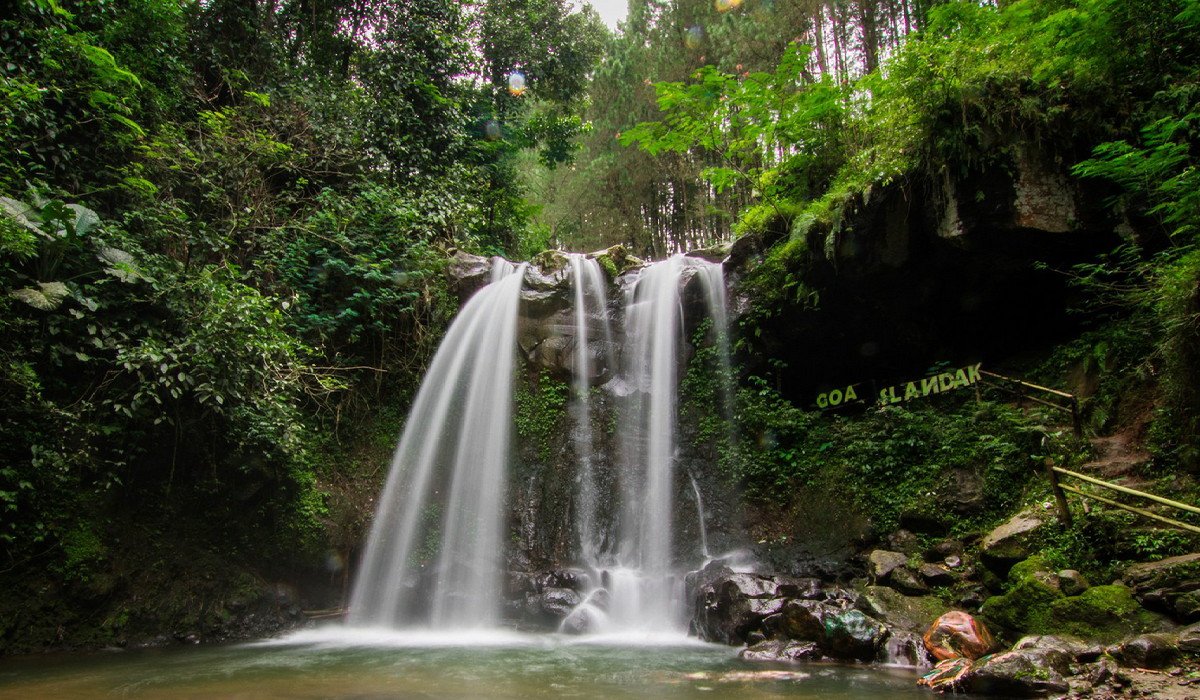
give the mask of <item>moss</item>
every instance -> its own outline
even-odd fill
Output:
[[[610,280],[629,270],[644,264],[644,261],[630,254],[623,245],[614,245],[601,253],[593,255]]]
[[[532,258],[532,264],[547,274],[558,272],[566,268],[569,263],[568,257],[560,251],[554,250],[546,250],[539,253]]]
[[[552,441],[566,417],[568,398],[570,394],[568,385],[552,378],[548,372],[544,372],[528,380],[519,375],[514,383],[515,423],[517,434],[522,438],[536,442],[538,449],[538,457],[543,461],[548,460],[552,452]]]
[[[866,612],[894,627],[918,634],[923,633],[942,615],[949,611],[948,605],[936,596],[907,596],[889,587],[883,586],[866,586],[859,591],[863,594],[862,603],[867,607]]]
[[[1159,618],[1139,605],[1133,597],[1131,589],[1122,585],[1105,585],[1090,588],[1079,595],[1061,599],[1051,604],[1050,613],[1056,630],[1088,639],[1109,642],[1155,629],[1159,626]]]
[[[1054,603],[1063,599],[1063,594],[1051,583],[1053,579],[1048,562],[1043,557],[1032,557],[1013,566],[1009,574],[1009,591],[1003,595],[990,597],[981,608],[981,615],[990,626],[1007,636],[1016,637],[1026,634],[1051,634],[1056,630],[1051,610]]]

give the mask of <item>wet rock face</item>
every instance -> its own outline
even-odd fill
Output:
[[[694,604],[692,632],[702,640],[736,645],[751,643],[744,657],[759,660],[787,660],[829,658],[842,660],[869,661],[879,658],[890,632],[888,627],[856,607],[858,595],[837,587],[817,588],[814,581],[740,573],[718,564],[711,564],[689,578]]]
[[[746,573],[737,573],[722,564],[714,562],[689,577],[688,588],[693,591],[694,609],[692,631],[703,640],[734,645],[744,644],[751,633],[760,627],[763,619],[778,612],[784,603],[778,596],[778,582],[770,578]]]
[[[983,348],[1000,357],[1033,340],[1055,342],[1079,325],[1068,311],[1072,292],[1066,284],[1032,265],[1036,260],[1048,261],[1051,269],[1067,269],[1117,245],[1119,220],[1103,204],[1105,197],[1095,184],[1072,179],[1066,166],[1042,144],[999,133],[985,160],[915,182],[870,188],[845,199],[830,222],[793,229],[792,237],[805,240],[804,284],[820,294],[821,312],[809,313],[798,304],[783,309],[761,336],[768,356],[785,359],[793,370],[782,373],[785,393],[798,398],[819,394],[818,384],[843,385],[869,378],[899,376],[936,359],[970,358]],[[802,348],[802,338],[822,337],[821,348]],[[968,496],[956,509],[980,508],[982,502]],[[1004,330],[1020,327],[1020,335]]]

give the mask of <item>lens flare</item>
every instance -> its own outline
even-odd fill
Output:
[[[518,96],[523,94],[527,87],[526,77],[521,71],[514,71],[508,75],[508,88],[511,95]]]
[[[726,12],[735,8],[742,4],[743,0],[714,0],[714,7],[719,12]]]
[[[501,135],[501,129],[499,123],[495,120],[489,120],[485,125],[484,129],[485,137],[489,140],[494,141],[499,139]]]
[[[704,39],[704,31],[702,27],[698,25],[693,25],[686,30],[684,41],[686,48],[691,49],[696,49],[700,47]]]

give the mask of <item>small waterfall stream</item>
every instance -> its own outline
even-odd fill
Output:
[[[673,515],[677,505],[699,514],[699,551],[707,557],[701,490],[693,474],[677,474],[678,383],[687,354],[684,288],[697,278],[724,371],[729,365],[721,265],[680,255],[634,270],[624,288],[622,333],[617,344],[609,320],[606,282],[597,260],[570,254],[567,259],[573,329],[569,412],[573,426],[575,503],[573,526],[581,560],[573,563],[590,572],[587,632],[685,633],[688,621],[682,593],[684,573],[704,563],[693,547],[680,549]],[[505,519],[508,507],[517,329],[526,267],[497,258],[491,262],[491,282],[469,299],[450,328],[419,391],[398,446],[351,595],[348,625],[402,628],[427,627],[434,629],[495,628],[501,626],[507,545]],[[616,405],[616,449],[598,450],[592,406],[597,381]],[[615,500],[602,518],[600,505]],[[615,476],[601,481],[599,470]]]

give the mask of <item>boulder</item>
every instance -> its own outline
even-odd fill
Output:
[[[984,493],[985,489],[985,480],[982,474],[974,470],[958,468],[954,470],[950,476],[950,481],[946,486],[939,488],[934,497],[934,501],[939,510],[946,512],[951,512],[957,515],[969,515],[981,512],[986,505]]]
[[[590,577],[586,571],[576,568],[565,568],[541,571],[533,576],[534,583],[539,589],[552,588],[565,588],[580,592],[590,587]]]
[[[800,578],[784,577],[778,577],[779,584],[776,590],[777,594],[782,597],[815,600],[821,600],[828,597],[821,580],[817,578],[807,577]]]
[[[737,645],[745,644],[748,634],[761,628],[764,619],[779,613],[786,599],[777,597],[778,583],[771,578],[748,573],[738,573],[715,562],[687,578],[688,589],[692,591],[694,611],[691,631],[705,641]]]
[[[1123,642],[1117,647],[1115,656],[1119,658],[1125,666],[1155,669],[1170,666],[1180,657],[1179,636],[1174,634],[1160,633],[1153,633],[1136,636]]]
[[[969,692],[982,694],[1033,697],[1053,693],[1066,693],[1070,688],[1065,678],[1070,672],[1069,666],[1071,659],[1067,654],[1053,649],[1027,648],[987,656],[975,662],[961,680],[959,686]]]
[[[763,627],[767,635],[815,642],[824,638],[825,630],[824,619],[828,606],[819,601],[793,599],[786,601],[778,613],[763,620]]]
[[[1200,590],[1193,590],[1189,591],[1179,591],[1178,594],[1171,603],[1169,613],[1173,618],[1182,622],[1188,623],[1200,620]]]
[[[734,240],[730,247],[728,256],[724,263],[726,273],[735,273],[761,254],[764,248],[764,243],[760,234],[756,233],[749,233]]]
[[[908,555],[913,555],[918,553],[921,548],[920,542],[916,535],[910,531],[905,529],[901,529],[888,536],[888,546],[891,551],[899,552]]]
[[[830,657],[841,660],[870,661],[875,659],[883,641],[888,633],[886,627],[856,609],[833,611],[824,616],[825,633],[824,638],[817,645]]]
[[[880,649],[876,661],[885,665],[926,668],[932,665],[931,658],[924,646],[923,640],[920,634],[899,630],[893,628],[884,640],[883,644]]]
[[[908,567],[902,567],[892,570],[886,579],[886,583],[900,592],[904,594],[918,596],[928,594],[930,591],[929,587]]]
[[[1195,654],[1200,652],[1200,624],[1193,624],[1179,631],[1178,636],[1178,645],[1181,651],[1190,654]]]
[[[918,685],[926,687],[940,692],[953,691],[957,689],[965,675],[971,670],[972,660],[962,657],[940,660],[932,669],[918,680]]]
[[[930,586],[947,586],[953,584],[957,577],[948,569],[931,563],[927,563],[920,566],[918,572],[922,580]]]
[[[949,557],[957,557],[957,561],[961,563],[961,559],[965,549],[962,541],[957,539],[948,539],[940,542],[926,550],[923,555],[926,560],[930,562],[946,561],[951,567],[958,566],[949,564]]]
[[[1084,576],[1079,572],[1072,569],[1058,571],[1056,575],[1058,580],[1059,588],[1064,595],[1069,596],[1079,595],[1090,587],[1090,585]]]
[[[1021,638],[1013,647],[1014,650],[1031,649],[1052,649],[1067,655],[1078,662],[1092,662],[1099,658],[1104,652],[1104,648],[1099,644],[1068,635],[1032,635]]]
[[[1145,609],[1134,599],[1131,589],[1123,585],[1093,586],[1077,596],[1066,597],[1052,602],[1049,607],[1049,624],[1052,629],[1088,639],[1110,642],[1137,634],[1160,631],[1171,626],[1163,616]]]
[[[894,629],[920,634],[925,632],[941,616],[947,612],[947,606],[936,596],[906,596],[892,588],[881,586],[867,586],[857,606],[867,614]]]
[[[944,614],[935,621],[924,634],[923,639],[926,648],[935,659],[943,660],[959,657],[977,659],[990,652],[995,643],[986,626],[965,612],[952,611]]]
[[[1058,587],[1058,581],[1045,560],[1038,556],[1014,565],[1009,572],[1010,590],[1005,594],[988,598],[980,608],[980,614],[991,625],[1011,638],[1031,634],[1049,634],[1056,631],[1052,624],[1050,616],[1050,605],[1064,597]]]
[[[1135,595],[1147,608],[1168,614],[1182,622],[1188,623],[1200,620],[1200,552],[1146,563],[1137,564],[1126,569],[1123,579],[1133,590]]]
[[[1046,525],[1046,521],[1043,515],[1033,510],[1028,510],[1018,514],[1002,525],[989,532],[982,540],[980,547],[985,560],[1001,568],[1009,566],[1028,557],[1032,551],[1031,547],[1035,534]]]
[[[492,264],[490,258],[471,254],[458,250],[450,259],[446,268],[446,273],[450,280],[452,289],[458,294],[460,301],[464,301],[489,282]]]
[[[959,592],[956,601],[957,607],[977,611],[989,597],[989,593],[986,587],[979,585],[975,585]]]
[[[874,550],[868,556],[868,571],[873,581],[881,581],[885,579],[895,570],[906,565],[909,557],[903,553],[885,550]]]
[[[739,657],[749,661],[766,661],[770,662],[783,661],[793,661],[818,660],[823,656],[816,642],[787,640],[766,640],[748,647],[740,652]]]
[[[595,631],[601,613],[595,607],[584,605],[576,608],[561,621],[558,631],[565,634],[580,635]]]
[[[1174,587],[1186,583],[1200,580],[1200,552],[1168,558],[1155,562],[1148,562],[1136,564],[1126,569],[1124,576],[1125,582],[1136,590]]]
[[[548,613],[560,619],[564,618],[578,605],[582,602],[582,597],[577,591],[567,588],[550,587],[543,590],[539,598],[541,611]]]

